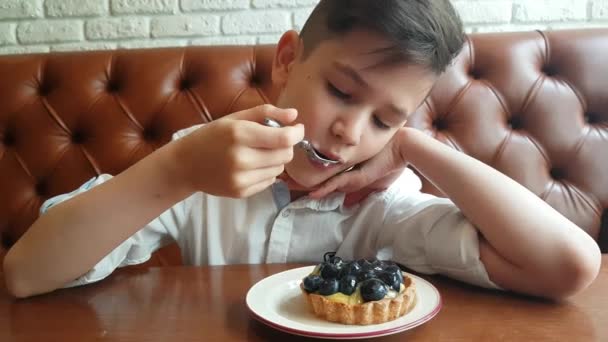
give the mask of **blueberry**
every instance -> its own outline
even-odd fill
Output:
[[[361,266],[362,271],[367,271],[373,269],[373,265],[368,260],[364,259],[361,259],[356,262]]]
[[[358,282],[362,282],[369,279],[377,277],[374,271],[370,270],[367,271],[361,271],[357,276],[357,280]]]
[[[374,270],[380,271],[384,270],[387,266],[387,263],[384,261],[377,259],[373,261],[372,264]]]
[[[384,260],[382,261],[384,265],[384,267],[385,269],[392,266],[398,267],[396,263],[394,261],[388,260]]]
[[[343,264],[344,264],[344,262],[340,257],[336,256],[336,252],[326,252],[323,257],[325,263],[328,263],[333,264],[339,267]]]
[[[326,279],[324,280],[323,280],[318,290],[318,294],[325,296],[331,295],[338,292],[339,288],[339,284],[338,280],[334,279]]]
[[[335,256],[331,258],[330,257],[330,262],[334,264],[335,265],[343,264],[344,263],[342,259],[339,257]]]
[[[344,294],[346,295],[350,295],[355,292],[357,281],[355,276],[353,275],[348,275],[340,279],[339,284],[339,291]]]
[[[310,293],[310,292],[314,292],[318,290],[323,280],[320,276],[316,275],[310,275],[306,277],[305,277],[303,281],[303,286],[306,291]]]
[[[379,300],[384,298],[387,293],[387,289],[385,284],[380,280],[376,278],[366,280],[361,283],[360,291],[362,297],[365,302]]]
[[[334,279],[338,278],[339,272],[339,270],[337,266],[333,264],[325,264],[322,268],[320,273],[322,278],[327,280],[328,279]]]
[[[387,285],[394,290],[398,292],[400,289],[400,287],[402,280],[398,275],[397,273],[392,273],[387,271],[383,271],[379,273],[378,274],[378,279],[379,279]]]
[[[385,268],[386,273],[387,272],[392,273],[396,275],[402,284],[403,282],[403,275],[401,269],[396,265],[392,265]]]
[[[350,275],[357,276],[361,271],[361,266],[356,262],[350,262],[346,264],[341,268],[341,269],[339,277],[340,279],[346,276]]]
[[[397,265],[393,264],[386,267],[385,270],[392,273],[399,272],[401,271],[399,267]]]

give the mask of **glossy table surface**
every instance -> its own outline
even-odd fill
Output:
[[[242,265],[202,267],[123,268],[99,283],[21,300],[11,298],[3,287],[0,293],[0,341],[220,341],[301,341],[314,339],[290,335],[266,326],[253,318],[245,302],[246,293],[252,285],[269,275],[303,265],[287,264],[268,265]],[[443,304],[440,312],[430,321],[413,329],[392,335],[373,339],[375,341],[572,341],[608,341],[608,255],[604,255],[601,273],[590,288],[567,300],[558,303],[476,288],[438,276],[422,276],[439,289]]]

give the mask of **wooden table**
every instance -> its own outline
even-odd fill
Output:
[[[5,290],[0,291],[0,341],[216,341],[307,341],[312,339],[294,336],[274,330],[251,318],[245,303],[245,296],[250,286],[268,275],[302,265],[237,265],[221,267],[168,267],[144,269],[127,268],[116,271],[111,277],[99,283],[23,300],[16,300],[8,296]],[[594,341],[608,341],[608,254],[603,259],[602,270],[597,280],[588,290],[562,303],[556,303],[474,288],[442,277],[423,276],[439,289],[443,300],[443,308],[434,319],[412,330],[373,340],[378,341]]]

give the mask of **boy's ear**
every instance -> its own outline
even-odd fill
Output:
[[[286,83],[290,71],[293,65],[296,61],[300,52],[300,37],[296,31],[291,30],[284,33],[280,39],[277,45],[276,51],[274,56],[271,75],[273,83],[279,85],[281,88]]]

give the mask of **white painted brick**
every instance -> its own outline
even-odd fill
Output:
[[[208,15],[192,15],[190,16],[172,16],[156,18],[152,19],[151,26],[151,33],[152,37],[180,37],[202,35],[202,36],[219,34],[219,27],[220,20],[218,16]]]
[[[87,39],[94,40],[130,38],[139,38],[149,36],[149,28],[148,19],[144,17],[127,17],[125,18],[104,18],[88,20],[85,25],[85,32]]]
[[[253,7],[258,8],[286,8],[293,7],[312,6],[316,5],[320,0],[253,0]]]
[[[198,11],[203,10],[226,10],[245,9],[249,8],[250,0],[181,0],[181,9],[186,12]]]
[[[492,23],[507,23],[511,21],[512,15],[513,2],[504,0],[496,1],[472,1],[454,1],[453,4],[465,24]]]
[[[177,7],[177,0],[111,0],[111,9],[113,14],[145,14],[174,13]]]
[[[17,37],[19,42],[27,44],[46,43],[69,42],[83,40],[83,23],[78,20],[56,20],[51,21],[43,21],[21,22],[17,28]]]
[[[254,45],[256,42],[256,38],[249,36],[224,36],[222,37],[216,37],[200,38],[191,40],[191,45],[198,46],[225,45]]]
[[[259,44],[277,44],[282,35],[263,35],[258,37],[257,42]]]
[[[106,42],[86,43],[78,43],[58,44],[50,46],[50,51],[54,52],[77,51],[81,51],[104,50],[111,50],[116,49],[118,43],[112,42]]]
[[[240,13],[228,14],[223,17],[222,26],[222,32],[226,34],[237,34],[260,33],[272,33],[285,31],[292,28],[290,21],[290,12],[262,11],[250,11]]]
[[[45,5],[47,16],[52,17],[63,17],[86,16],[98,16],[107,13],[107,2],[99,0],[46,0]]]
[[[134,49],[151,48],[174,47],[182,47],[187,45],[187,40],[167,39],[156,39],[154,40],[136,40],[120,42],[118,45],[118,48],[125,49]]]
[[[541,22],[560,21],[583,20],[587,19],[587,1],[577,0],[536,0],[532,1],[520,0],[514,4],[514,21],[519,22]]]
[[[0,23],[0,46],[7,45],[12,45],[17,43],[16,36],[16,25],[12,23]]]
[[[46,53],[50,51],[49,46],[35,45],[33,46],[14,46],[0,47],[0,55],[23,54],[42,53]]]
[[[596,22],[572,23],[560,22],[558,23],[552,23],[548,25],[548,29],[553,30],[575,29],[582,28],[604,28],[604,30],[607,26],[605,22]]]
[[[467,33],[477,33],[500,32],[521,32],[539,30],[544,30],[548,29],[548,25],[545,23],[537,23],[535,24],[512,24],[494,25],[490,25],[470,26],[466,29]]]
[[[594,0],[591,4],[591,17],[594,19],[608,19],[608,0]]]
[[[0,0],[0,19],[36,18],[44,16],[43,0]]]
[[[312,10],[319,0],[0,0],[0,54],[122,48],[146,48],[194,45],[231,45],[276,44],[284,31],[291,29],[301,30]],[[500,32],[606,27],[608,19],[608,0],[451,0],[463,19],[466,33],[485,32]],[[88,19],[82,17],[96,17]]]
[[[294,19],[293,17],[294,23],[294,29],[298,30],[302,29],[306,21],[310,15],[314,7],[310,7],[310,8],[295,10],[293,13]]]

